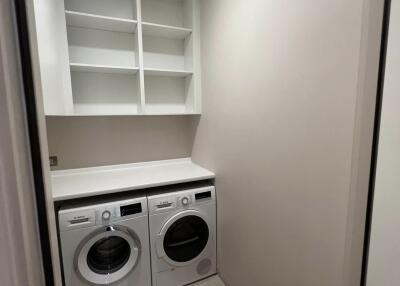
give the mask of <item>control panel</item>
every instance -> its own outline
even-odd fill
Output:
[[[187,209],[194,205],[199,204],[211,202],[215,200],[215,190],[213,186],[189,190],[187,190],[159,195],[149,196],[149,213],[158,213],[167,212],[179,209]]]
[[[98,204],[90,206],[86,206],[71,208],[62,208],[59,212],[59,225],[61,231],[88,227],[98,225],[108,225],[119,220],[147,215],[147,201],[145,197],[140,199],[127,200],[110,203]]]

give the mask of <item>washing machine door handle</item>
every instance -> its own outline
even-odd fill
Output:
[[[178,213],[174,215],[170,218],[167,221],[163,226],[160,231],[157,235],[156,240],[156,245],[158,257],[161,258],[166,257],[166,254],[164,248],[164,239],[165,235],[170,227],[178,220],[186,216],[195,216],[199,217],[204,220],[207,224],[209,227],[209,222],[208,217],[199,211],[195,210],[185,210],[183,211]],[[180,246],[193,242],[195,238],[193,238],[187,241],[180,242],[178,243],[180,244],[175,246]]]
[[[200,236],[195,236],[195,237],[182,241],[174,243],[168,244],[167,246],[171,248],[176,247],[184,246],[198,241],[200,240]]]

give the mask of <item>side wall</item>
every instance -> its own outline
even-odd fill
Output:
[[[384,0],[366,0],[364,4],[362,35],[360,55],[358,90],[353,150],[352,177],[348,208],[348,218],[344,270],[343,285],[353,286],[360,285],[363,250],[364,235],[370,171],[371,155],[377,88],[379,66]]]
[[[216,172],[219,208],[219,272],[228,285],[272,285],[327,286],[348,285],[353,278],[344,271],[344,262],[350,259],[344,249],[352,251],[362,244],[362,240],[356,238],[355,248],[347,234],[353,231],[348,229],[349,209],[353,209],[350,188],[354,179],[353,152],[357,122],[358,104],[364,105],[358,97],[362,94],[359,78],[360,61],[366,51],[359,49],[363,39],[362,24],[366,14],[363,0],[316,1],[202,0],[203,115],[200,120],[193,120],[193,126],[197,129],[192,156],[198,162]],[[370,105],[366,104],[367,120],[371,123]],[[367,165],[371,138],[367,136]],[[358,260],[351,265],[360,265]]]

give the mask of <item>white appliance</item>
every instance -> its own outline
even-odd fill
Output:
[[[129,286],[134,285],[151,286],[150,257],[149,244],[147,197],[142,197],[88,205],[80,205],[61,208],[59,212],[59,220],[60,236],[65,286],[108,285]]]
[[[164,194],[148,196],[149,210],[150,244],[151,250],[153,286],[176,286],[185,285],[216,273],[216,209],[215,188],[211,186],[197,188]]]

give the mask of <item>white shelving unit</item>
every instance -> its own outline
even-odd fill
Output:
[[[198,0],[64,0],[63,12],[65,16],[64,27],[60,27],[60,31],[66,31],[67,35],[66,49],[59,49],[59,53],[67,52],[60,58],[66,59],[64,71],[68,71],[61,80],[65,87],[64,91],[45,97],[45,111],[47,116],[126,115],[201,114],[201,106],[199,36],[199,13]]]

